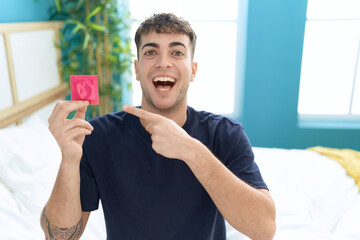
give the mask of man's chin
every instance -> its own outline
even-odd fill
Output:
[[[180,98],[182,99],[176,98],[158,98],[154,97],[152,98],[149,96],[144,96],[143,94],[143,99],[142,103],[143,107],[149,108],[149,111],[151,107],[155,112],[161,112],[163,113],[176,111],[182,108],[183,104],[184,105],[186,109],[186,97]]]

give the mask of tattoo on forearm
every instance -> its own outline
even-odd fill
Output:
[[[41,227],[42,227],[44,231],[46,236],[46,240],[74,240],[79,238],[82,232],[83,228],[83,218],[81,218],[79,222],[75,225],[69,228],[61,228],[54,225],[50,223],[45,213],[45,208],[42,213],[41,220]]]

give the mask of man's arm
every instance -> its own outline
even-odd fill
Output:
[[[193,139],[188,142],[187,150],[189,154],[181,159],[187,164],[210,196],[219,210],[227,221],[236,229],[254,240],[259,239],[273,239],[275,232],[275,206],[269,192],[265,189],[256,189],[250,186],[241,180],[236,176],[227,168],[199,141]]]
[[[268,191],[264,189],[258,190],[250,186],[241,180],[236,176],[227,168],[199,141],[190,136],[179,126],[173,121],[162,116],[129,106],[125,106],[124,111],[139,117],[145,128],[151,135],[153,149],[158,153],[166,157],[183,160],[190,168],[199,181],[206,190],[225,219],[236,229],[254,240],[273,239],[275,232],[275,205]]]
[[[41,226],[45,234],[45,239],[67,239],[72,240],[79,239],[84,230],[90,213],[88,212],[82,212],[80,197],[80,162],[82,154],[82,145],[84,141],[85,135],[89,135],[93,129],[91,125],[84,120],[88,102],[72,101],[61,101],[55,107],[52,114],[49,119],[49,128],[56,140],[62,152],[62,159],[56,180],[50,197],[41,215]],[[73,110],[77,110],[75,117],[70,120],[66,119],[67,115]]]
[[[79,166],[68,167],[61,165],[52,193],[48,202],[44,208],[41,217],[41,226],[45,234],[45,239],[79,239],[85,228],[90,212],[82,212],[80,198],[80,185]]]
[[[75,225],[71,227],[67,228],[61,228],[50,223],[45,213],[45,208],[44,208],[41,215],[41,226],[45,234],[45,238],[46,240],[55,239],[77,239],[78,235],[80,239],[80,237],[85,229],[86,224],[88,220],[90,213],[91,212],[83,212],[82,217],[79,222]],[[65,238],[62,236],[66,236]]]

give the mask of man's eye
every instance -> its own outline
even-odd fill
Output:
[[[176,56],[183,56],[184,54],[183,53],[179,51],[177,51],[173,52],[173,55]]]
[[[146,51],[144,55],[149,56],[155,55],[156,54],[155,51],[147,51],[147,53]]]

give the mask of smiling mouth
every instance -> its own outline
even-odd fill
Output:
[[[153,83],[156,89],[158,89],[160,91],[167,91],[171,89],[175,84],[175,79],[170,77],[156,77],[153,79]]]

